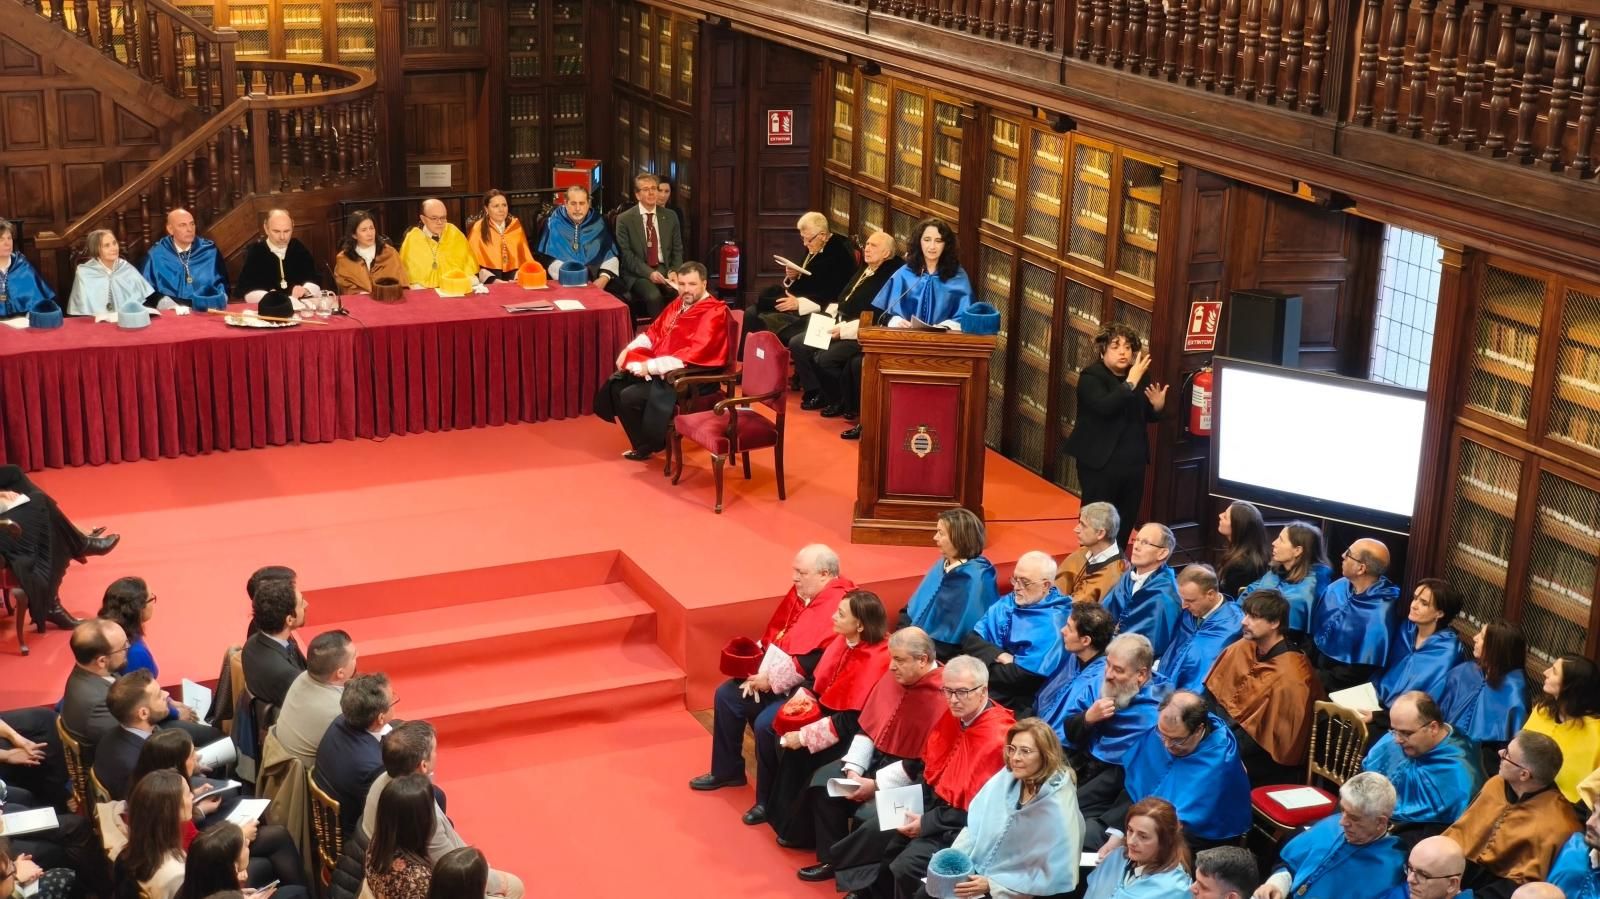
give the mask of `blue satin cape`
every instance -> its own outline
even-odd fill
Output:
[[[1288,630],[1304,632],[1308,629],[1311,612],[1328,581],[1319,575],[1318,568],[1328,571],[1322,566],[1313,566],[1312,571],[1304,578],[1297,582],[1289,582],[1282,577],[1281,573],[1271,568],[1260,578],[1243,589],[1240,594],[1241,599],[1258,589],[1269,588],[1279,591],[1289,603],[1289,615]]]
[[[1395,822],[1405,824],[1437,823],[1450,825],[1464,814],[1484,782],[1476,748],[1464,738],[1453,732],[1429,753],[1415,758],[1406,756],[1391,730],[1379,739],[1365,757],[1361,770],[1380,773],[1390,780],[1397,792],[1397,803],[1392,817]]]
[[[1447,674],[1441,696],[1437,700],[1445,720],[1464,736],[1476,742],[1508,742],[1522,726],[1528,717],[1529,709],[1525,673],[1520,670],[1508,672],[1497,689],[1489,687],[1478,663],[1470,659],[1457,665]]]
[[[1396,885],[1382,895],[1379,899],[1412,899],[1408,883],[1403,882]],[[1474,899],[1474,892],[1470,889],[1464,889],[1457,893],[1453,899]]]
[[[944,572],[944,558],[936,561],[908,601],[907,610],[911,623],[925,631],[935,641],[950,644],[959,643],[998,598],[995,572],[991,563],[982,555]]]
[[[598,212],[592,208],[582,223],[575,227],[563,205],[547,217],[545,231],[536,250],[564,263],[598,266],[615,257],[617,253],[613,237]]]
[[[1103,654],[1084,665],[1076,655],[1063,652],[1063,660],[1055,675],[1040,689],[1036,697],[1035,709],[1037,716],[1048,723],[1065,745],[1072,746],[1066,739],[1064,729],[1065,721],[1084,710],[1097,699],[1103,682],[1106,659]]]
[[[1152,728],[1131,749],[1125,761],[1125,788],[1135,803],[1153,795],[1173,804],[1185,831],[1207,840],[1229,840],[1245,833],[1251,826],[1251,789],[1247,773],[1239,756],[1236,739],[1225,723],[1214,714],[1208,714],[1209,730],[1194,751],[1186,756],[1174,756],[1166,747],[1159,731]]]
[[[1148,683],[1136,694],[1128,707],[1117,711],[1115,715],[1092,727],[1093,734],[1088,751],[1096,758],[1108,764],[1121,765],[1127,753],[1155,727],[1161,699],[1169,692],[1164,686],[1158,686],[1153,681]],[[1099,690],[1090,701],[1098,698]]]
[[[229,288],[225,267],[214,243],[204,237],[196,237],[188,252],[189,264],[187,276],[177,253],[173,239],[169,234],[153,245],[140,267],[141,273],[156,291],[186,305],[195,305],[196,294],[203,291],[220,298],[220,304],[209,308],[222,308],[226,306]],[[203,301],[199,308],[206,308]]]
[[[1280,868],[1288,871],[1294,876],[1289,894],[1296,899],[1375,899],[1404,880],[1403,868],[1405,856],[1396,837],[1388,834],[1368,844],[1357,846],[1347,843],[1340,825],[1341,815],[1336,813],[1323,819],[1285,844],[1280,854]]]
[[[1133,590],[1132,569],[1127,570],[1102,600],[1102,604],[1118,623],[1118,634],[1138,633],[1147,637],[1157,658],[1162,657],[1177,632],[1179,617],[1183,614],[1175,575],[1169,567],[1163,566],[1150,574],[1138,591]]]
[[[55,294],[21,253],[14,251],[6,274],[4,299],[0,303],[0,317],[9,317],[28,313],[40,300],[54,300]]]
[[[66,311],[66,315],[92,315],[98,312],[115,312],[131,301],[143,305],[154,290],[134,265],[121,257],[109,273],[98,259],[87,261],[78,266]]]
[[[1325,655],[1344,664],[1381,666],[1386,664],[1399,630],[1399,588],[1385,577],[1380,577],[1369,591],[1356,595],[1348,578],[1341,578],[1327,586],[1313,611],[1311,631],[1316,647]]]
[[[1583,832],[1571,836],[1558,853],[1546,879],[1550,883],[1562,889],[1568,899],[1600,899],[1600,873],[1590,863],[1590,848],[1585,841]]]
[[[960,269],[946,281],[933,274],[915,274],[909,264],[898,268],[874,299],[872,305],[884,313],[884,325],[893,317],[908,319],[915,317],[929,324],[938,324],[953,319],[968,308],[972,301],[972,288],[967,274]]]
[[[1242,611],[1238,602],[1226,599],[1202,623],[1188,612],[1181,613],[1178,629],[1167,649],[1161,656],[1156,677],[1175,688],[1204,693],[1204,682],[1222,651],[1241,637]]]
[[[989,607],[975,627],[977,635],[1012,654],[1017,665],[1033,674],[1042,675],[1056,671],[1060,665],[1064,651],[1061,633],[1070,612],[1070,601],[1052,584],[1049,591],[1038,603],[1020,607],[1015,601],[1015,593],[1008,594]]]
[[[1401,694],[1410,690],[1421,690],[1436,700],[1442,695],[1446,679],[1453,668],[1462,661],[1464,654],[1460,640],[1454,630],[1448,627],[1441,628],[1427,639],[1420,650],[1415,649],[1417,625],[1407,619],[1402,625],[1391,651],[1387,669],[1374,681],[1378,696],[1386,708]]]
[[[1083,899],[1187,899],[1192,880],[1181,866],[1125,883],[1127,861],[1124,847],[1119,846],[1094,868],[1087,879]]]

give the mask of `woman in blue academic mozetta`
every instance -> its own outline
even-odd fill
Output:
[[[888,327],[912,327],[913,317],[923,323],[960,331],[956,318],[972,303],[972,288],[969,278],[960,265],[956,235],[949,224],[938,218],[927,218],[918,223],[912,231],[912,245],[906,256],[906,264],[895,273],[879,292],[872,304]]]
[[[932,566],[898,617],[897,627],[918,626],[933,639],[939,661],[944,662],[960,653],[963,638],[998,598],[995,570],[984,554],[985,534],[983,520],[966,508],[954,508],[939,514],[933,543],[941,550],[941,556]]]

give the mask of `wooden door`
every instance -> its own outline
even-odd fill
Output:
[[[405,192],[414,194],[457,193],[469,191],[476,184],[477,104],[480,74],[475,72],[431,72],[406,75],[404,79]],[[449,186],[437,185],[423,186],[420,176],[424,165],[449,165]]]

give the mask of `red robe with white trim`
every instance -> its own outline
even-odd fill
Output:
[[[640,374],[659,376],[684,367],[717,367],[728,363],[728,308],[723,302],[710,297],[703,297],[688,305],[681,295],[668,305],[652,324],[625,349],[619,367]],[[647,367],[644,371],[633,370],[635,365]]]

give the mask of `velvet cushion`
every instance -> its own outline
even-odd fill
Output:
[[[1292,784],[1259,787],[1251,791],[1251,801],[1254,808],[1276,823],[1287,828],[1297,828],[1308,825],[1324,818],[1338,810],[1338,798],[1320,788],[1312,787],[1329,801],[1325,804],[1293,809],[1287,809],[1269,795],[1269,793],[1298,787]]]
[[[681,436],[717,455],[727,455],[731,450],[727,434],[729,421],[727,416],[707,411],[676,416],[674,427]],[[776,446],[777,432],[773,423],[758,413],[748,410],[730,410],[729,414],[734,414],[738,429],[738,448],[740,452]]]

